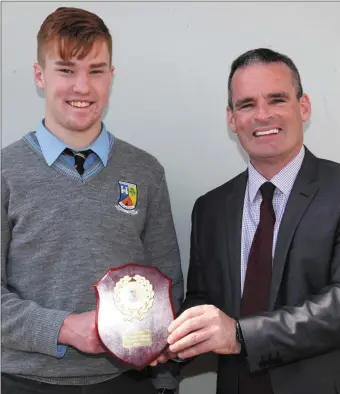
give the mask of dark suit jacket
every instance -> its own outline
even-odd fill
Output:
[[[305,157],[290,195],[279,230],[274,259],[269,311],[254,316],[240,319],[248,355],[247,360],[252,373],[268,369],[275,394],[340,394],[340,164],[317,158],[306,149]],[[238,318],[240,310],[240,271],[242,214],[247,178],[247,171],[197,199],[192,215],[191,250],[186,299],[184,309],[197,304],[213,304],[233,318]],[[219,359],[217,383],[217,394],[237,394],[238,368],[242,355],[221,355]]]

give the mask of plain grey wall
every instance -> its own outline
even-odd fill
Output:
[[[184,3],[165,3],[122,2],[118,3],[84,2],[8,2],[2,4],[2,142],[4,146],[16,140],[30,130],[34,130],[44,114],[44,101],[37,93],[33,79],[32,65],[36,60],[36,35],[40,25],[47,15],[61,5],[83,7],[100,15],[107,24],[113,36],[113,60],[116,70],[110,105],[104,122],[113,134],[154,154],[165,167],[170,191],[175,222],[181,250],[183,270],[186,276],[188,266],[191,207],[198,196],[230,179],[245,168],[245,156],[227,127],[225,109],[227,101],[227,81],[230,64],[234,58],[248,49],[263,46],[283,52],[293,59],[300,71],[304,88],[312,100],[312,117],[305,134],[306,145],[317,155],[339,162],[340,134],[339,108],[340,76],[339,21],[340,3]],[[214,393],[215,379],[214,368],[214,357],[207,356],[197,360],[184,370],[185,377],[181,384],[181,394]]]

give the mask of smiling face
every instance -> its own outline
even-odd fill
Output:
[[[243,148],[247,151],[254,166],[263,162],[278,162],[282,168],[296,156],[303,144],[303,123],[309,119],[311,110],[308,96],[304,94],[298,100],[292,72],[286,64],[279,62],[266,64],[258,63],[238,68],[232,78],[231,85],[233,109],[228,107],[228,119],[230,127],[236,133]]]
[[[101,121],[104,110],[108,103],[110,89],[114,70],[112,66],[107,43],[102,40],[97,40],[84,58],[74,57],[66,61],[60,57],[58,47],[46,52],[43,64],[34,64],[35,81],[40,88],[44,89],[46,102],[45,125],[51,132],[60,137],[71,134],[79,133],[98,134],[101,128]]]

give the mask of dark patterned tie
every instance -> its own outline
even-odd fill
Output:
[[[271,182],[266,182],[261,187],[262,200],[260,208],[260,220],[256,231],[253,240],[249,254],[242,298],[240,316],[246,316],[268,310],[272,272],[272,257],[273,237],[275,221],[275,215],[272,202],[275,187]],[[241,363],[239,373],[239,394],[271,394],[273,393],[268,372],[262,372],[254,374],[249,373],[246,363]]]
[[[93,151],[89,150],[81,151],[78,152],[70,150],[72,149],[66,148],[64,150],[64,154],[74,157],[75,161],[75,165],[74,166],[80,175],[83,175],[84,171],[84,163],[89,154]]]

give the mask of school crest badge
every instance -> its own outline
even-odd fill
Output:
[[[129,211],[133,211],[136,207],[137,203],[138,195],[137,185],[123,181],[119,181],[120,193],[120,197],[118,203],[119,206],[125,210]]]

